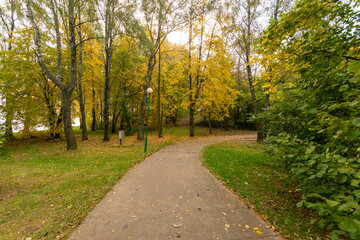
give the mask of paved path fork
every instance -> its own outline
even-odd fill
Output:
[[[255,140],[254,135],[201,138],[179,142],[164,148],[155,153],[125,175],[87,217],[84,221],[74,232],[70,239],[75,240],[124,240],[128,239],[145,240],[185,239],[192,240],[218,239],[223,240],[258,239],[272,239],[277,240],[282,239],[270,229],[266,228],[266,223],[251,210],[245,206],[231,193],[225,188],[205,169],[201,165],[199,158],[200,151],[207,145],[218,142],[232,139],[247,140]]]

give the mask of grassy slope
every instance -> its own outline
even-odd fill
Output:
[[[156,131],[150,132],[148,154],[143,153],[144,141],[137,141],[135,135],[124,139],[122,148],[116,134],[113,135],[110,142],[102,142],[102,131],[89,132],[89,141],[80,141],[81,130],[76,129],[79,151],[65,151],[65,141],[46,140],[42,138],[24,138],[20,135],[5,150],[9,152],[6,156],[0,156],[0,239],[24,239],[28,237],[35,239],[66,239],[110,189],[131,167],[140,162],[150,153],[176,140],[188,138],[189,131],[187,127],[165,127],[164,132],[164,138],[158,139]],[[203,127],[195,127],[195,136],[208,136],[208,129]],[[232,131],[225,132],[214,128],[214,135],[233,134],[240,134],[244,131]]]
[[[125,139],[123,147],[120,147],[115,135],[110,142],[104,143],[101,136],[90,136],[89,141],[84,142],[78,141],[79,151],[65,152],[65,142],[35,140],[30,140],[26,143],[17,140],[12,146],[8,147],[9,154],[5,156],[0,156],[0,239],[24,239],[28,237],[35,239],[65,239],[111,188],[132,166],[141,161],[150,153],[169,143],[172,139],[168,136],[158,141],[155,136],[150,136],[148,154],[144,154],[143,141],[136,141],[135,136]]]
[[[278,231],[287,239],[314,239],[318,236],[326,238],[326,234],[321,230],[309,224],[312,218],[313,213],[307,209],[298,209],[295,204],[299,201],[300,197],[296,192],[296,186],[286,184],[286,179],[288,175],[276,164],[276,159],[265,154],[262,150],[262,146],[255,143],[227,142],[207,147],[203,153],[203,164],[218,178],[223,181],[226,186],[236,192],[239,197],[243,199],[246,204],[252,206],[261,216],[269,221],[274,227]]]

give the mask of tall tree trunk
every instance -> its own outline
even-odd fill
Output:
[[[192,20],[192,16],[190,16],[189,25],[189,52],[188,56],[189,60],[189,73],[188,77],[189,81],[189,100],[190,104],[189,107],[189,114],[190,116],[189,121],[190,126],[189,127],[189,135],[190,137],[194,137],[194,123],[195,107],[195,103],[193,89],[193,77],[191,73],[192,61]]]
[[[103,110],[104,126],[104,136],[103,141],[109,141],[110,139],[110,111],[109,112],[110,104],[110,91],[111,86],[110,82],[111,72],[112,57],[113,49],[112,50],[113,34],[113,16],[114,12],[112,12],[113,6],[113,1],[107,0],[106,4],[105,23],[105,52],[106,56],[105,63],[105,73],[104,96],[104,106]]]
[[[117,121],[120,114],[121,110],[118,110],[120,101],[120,97],[122,88],[120,83],[118,89],[113,105],[113,112],[112,123],[111,132],[114,133],[115,133]]]
[[[252,37],[251,29],[252,17],[251,6],[249,2],[248,1],[247,10],[247,24],[246,22],[247,28],[247,37],[245,40],[246,67],[247,73],[247,79],[249,84],[251,96],[252,97],[253,111],[255,116],[257,116],[258,112],[257,103],[254,84],[253,83],[253,79],[252,70],[250,64],[251,51]],[[263,136],[262,127],[260,123],[256,119],[257,140],[259,142],[263,140]]]
[[[49,104],[47,105],[48,109],[48,116],[49,126],[50,136],[53,137],[55,136],[56,128],[57,127],[56,120],[56,113],[54,107]]]
[[[71,107],[71,97],[76,85],[77,81],[77,50],[75,32],[76,31],[75,26],[74,12],[75,8],[75,0],[69,0],[69,34],[70,40],[69,38],[70,48],[70,62],[71,66],[70,73],[70,81],[68,85],[64,88],[63,93],[64,91],[66,97],[62,102],[67,105],[64,106],[64,129],[67,142],[67,150],[77,150],[77,145],[74,133],[72,128]]]
[[[114,108],[112,119],[111,129],[111,133],[115,133],[116,129],[116,123],[117,121],[115,109]]]
[[[189,75],[190,99],[189,97],[190,103],[190,137],[194,136],[194,123],[196,107],[196,103],[199,99],[202,81],[200,74],[200,67],[198,64],[197,69],[195,77],[190,74]],[[192,21],[190,16],[189,31],[189,72],[191,69],[191,61],[192,53],[191,55],[192,41]],[[198,61],[200,64],[202,57],[202,48],[204,29],[204,22],[203,20],[201,24],[200,39],[199,50]]]
[[[111,53],[109,52],[112,50],[108,49],[105,49],[107,58],[106,56],[105,71],[105,76],[104,95],[103,111],[104,129],[104,136],[103,141],[109,141],[110,139],[109,117],[110,117],[109,109],[110,105],[110,75],[111,61],[110,57]]]
[[[158,132],[158,137],[161,138],[163,137],[162,132],[162,125],[161,108],[161,50],[161,46],[159,46],[159,57],[158,64],[159,62],[158,69],[158,93],[157,110],[157,114]]]
[[[81,24],[79,24],[78,28],[79,44],[79,59],[78,78],[78,83],[77,87],[78,91],[78,99],[80,107],[81,117],[82,141],[83,140],[88,140],[87,131],[86,117],[85,110],[85,101],[83,96],[82,85],[82,68],[83,50],[82,39],[81,28]],[[79,23],[80,21],[81,23],[81,12],[79,8]],[[81,3],[79,6],[80,7]]]
[[[71,113],[71,93],[68,92],[70,91],[65,91],[68,89],[65,89],[61,91],[61,96],[63,109],[63,113],[64,129],[67,145],[67,150],[76,150],[77,148],[77,144],[73,130],[72,126]]]
[[[253,112],[256,117],[258,113],[257,102],[255,93],[255,89],[252,78],[251,69],[250,65],[247,64],[247,76],[249,84],[251,96],[252,98]],[[262,141],[264,137],[264,134],[262,129],[262,125],[256,120],[257,139],[258,142]]]

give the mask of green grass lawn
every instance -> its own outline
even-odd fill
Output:
[[[176,137],[185,137],[189,136],[189,128],[187,127],[164,127],[163,129],[163,133],[165,134],[169,134]],[[195,132],[195,136],[203,137],[205,136],[209,136],[209,131],[207,128],[203,127],[195,127],[194,134]]]
[[[102,131],[88,132],[89,140],[81,141],[79,129],[75,129],[79,149],[75,151],[66,151],[66,144],[64,139],[60,140],[48,139],[47,132],[37,132],[30,135],[16,134],[16,140],[9,143],[2,149],[4,154],[0,156],[0,240],[24,239],[28,237],[34,239],[67,239],[74,230],[105,195],[130,168],[140,162],[153,152],[174,141],[188,139],[189,131],[187,127],[170,128],[166,127],[164,131],[164,137],[159,139],[156,130],[150,130],[148,141],[148,153],[144,154],[144,141],[136,140],[136,134],[125,138],[121,147],[116,134],[112,134],[110,142],[102,142]],[[214,135],[236,134],[247,133],[249,131],[222,131],[214,128]],[[195,136],[208,136],[208,129],[203,127],[195,127]]]
[[[104,196],[131,167],[140,162],[151,153],[172,142],[182,139],[188,139],[189,127],[180,127],[176,128],[166,127],[164,131],[164,137],[160,139],[157,136],[157,131],[152,129],[149,132],[148,145],[148,153],[144,154],[144,141],[136,140],[136,134],[124,138],[121,148],[117,134],[112,134],[111,142],[102,142],[103,131],[88,131],[89,141],[80,141],[81,130],[77,128],[73,129],[77,135],[78,151],[66,151],[66,144],[64,139],[60,140],[48,139],[48,135],[45,131],[31,133],[31,136],[20,133],[16,133],[16,140],[9,143],[2,150],[5,155],[0,155],[0,240],[24,239],[28,237],[34,239],[67,239],[73,231]],[[195,136],[209,136],[207,128],[200,127],[195,127]],[[218,128],[214,134],[222,134]],[[227,135],[232,132],[222,132]]]
[[[65,151],[65,141],[30,139],[26,142],[18,140],[6,148],[7,155],[0,156],[0,239],[4,240],[23,239],[30,237],[34,239],[67,239],[71,233],[111,188],[131,167],[140,162],[152,152],[171,142],[168,137],[157,141],[156,136],[150,136],[149,141],[148,153],[144,155],[143,141],[137,141],[135,136],[125,138],[123,147],[119,147],[119,140],[113,137],[111,141],[106,143],[102,142],[102,137],[91,134],[88,141],[78,141],[79,151]]]
[[[273,225],[275,229],[281,233],[287,239],[316,239],[316,237],[327,238],[326,232],[310,224],[313,214],[309,209],[297,208],[296,203],[301,200],[299,194],[296,190],[297,186],[294,184],[288,184],[287,178],[288,176],[277,163],[276,159],[264,153],[261,145],[255,143],[233,142],[227,142],[207,147],[203,152],[203,164],[219,179],[223,181],[224,185],[233,190],[247,205],[252,207],[264,218]]]

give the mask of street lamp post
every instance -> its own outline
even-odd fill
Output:
[[[147,114],[146,129],[145,145],[144,153],[148,152],[147,151],[147,141],[148,129],[149,113],[150,98],[151,94],[153,91],[153,89],[152,88],[148,88],[147,90],[148,96],[149,94],[148,99],[148,103]]]

